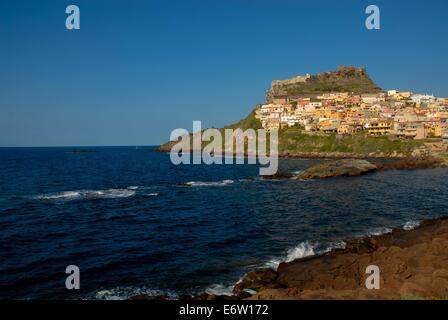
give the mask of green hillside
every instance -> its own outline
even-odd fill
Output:
[[[420,147],[423,143],[419,141],[409,140],[411,141],[393,140],[386,136],[380,137],[371,137],[364,133],[359,133],[349,136],[338,136],[337,134],[311,135],[307,134],[299,129],[290,128],[280,130],[279,137],[279,153],[297,153],[301,152],[306,153],[316,152],[327,153],[337,152],[342,153],[355,153],[360,154],[379,153],[390,154],[394,152],[407,154],[412,152],[416,148]]]

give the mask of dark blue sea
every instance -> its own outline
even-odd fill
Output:
[[[0,148],[0,298],[25,299],[121,299],[140,294],[177,296],[204,292],[225,293],[248,271],[262,267],[275,267],[279,262],[322,252],[335,247],[343,247],[345,239],[368,234],[383,233],[394,227],[412,228],[423,219],[447,215],[448,169],[381,172],[354,178],[343,177],[320,181],[264,181],[258,177],[258,167],[253,165],[203,165],[173,166],[167,154],[152,152],[150,147],[100,147],[93,153],[73,153],[74,148]],[[70,291],[65,288],[65,267],[76,264],[81,270],[81,289]],[[281,170],[300,171],[318,160],[280,160]],[[192,182],[192,187],[175,186],[183,182]]]

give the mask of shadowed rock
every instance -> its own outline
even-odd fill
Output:
[[[293,174],[289,172],[281,171],[280,171],[273,175],[269,175],[263,176],[264,179],[269,180],[285,180],[293,178]]]
[[[408,158],[402,159],[389,163],[382,163],[376,164],[379,170],[389,170],[410,169],[428,169],[440,167],[446,167],[447,163],[445,159],[434,157],[426,157],[424,158]]]

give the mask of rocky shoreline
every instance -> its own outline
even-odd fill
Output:
[[[373,162],[361,159],[342,159],[325,162],[309,167],[296,176],[295,178],[303,180],[316,179],[323,179],[342,176],[358,176],[378,171],[414,169],[430,169],[442,167],[448,167],[448,163],[446,159],[435,157],[423,157],[421,158],[405,158],[389,162]]]
[[[295,260],[287,263],[281,263],[277,270],[267,269],[261,269],[249,273],[235,285],[232,296],[218,296],[205,294],[191,299],[199,300],[245,299],[258,300],[363,299],[387,299],[391,300],[404,299],[448,299],[448,218],[423,221],[417,228],[410,230],[405,230],[401,228],[393,229],[390,233],[348,240],[344,249],[334,249],[327,253]],[[377,265],[380,271],[380,290],[370,290],[366,288],[365,283],[368,276],[365,268],[370,265]]]
[[[372,236],[348,241],[345,249],[337,249],[325,254],[296,260],[292,262],[280,264],[277,270],[259,270],[245,276],[241,282],[235,286],[234,293],[251,290],[257,291],[249,299],[267,300],[278,299],[284,300],[297,299],[448,299],[448,218],[425,221],[419,226],[413,230],[394,229],[391,233],[376,236]],[[377,265],[380,270],[380,290],[368,290],[365,286],[367,275],[365,270],[368,265]]]
[[[370,300],[430,299],[441,300],[448,300],[448,217],[424,221],[419,225],[396,228],[385,234],[347,240],[344,249],[334,249],[326,253],[281,263],[276,270],[270,269],[260,269],[248,273],[234,286],[233,295],[217,295],[205,293],[197,296],[179,296],[179,300],[323,300]],[[376,265],[380,271],[380,289],[367,289],[365,285],[367,277],[366,267]],[[134,296],[131,300],[159,300],[170,299],[167,297]]]
[[[260,269],[247,274],[235,285],[232,296],[224,295],[203,294],[196,296],[180,296],[180,300],[240,300],[244,299],[265,300],[358,299],[448,299],[448,218],[423,221],[417,228],[396,228],[389,233],[348,240],[344,249],[334,249],[330,252],[279,264],[278,270]],[[295,176],[288,172],[282,172],[263,178],[272,180],[293,179],[321,179],[342,176],[355,176],[383,170],[421,169],[448,167],[447,159],[438,157],[412,157],[410,158],[399,158],[389,162],[369,161],[361,159],[339,159],[314,165]],[[367,276],[365,268],[370,265],[378,266],[380,273],[380,290],[370,290],[366,288],[365,283]],[[152,297],[138,296],[131,299],[165,299],[168,297]],[[188,184],[177,184],[182,187]]]
[[[439,153],[419,150],[415,150],[413,153],[391,152],[393,153],[379,152],[364,153],[348,152],[279,152],[277,156],[281,159],[325,159],[336,160],[343,159],[384,160],[418,159],[421,158],[445,158],[445,155],[440,155]],[[174,142],[170,142],[150,150],[151,152],[164,153],[169,153]],[[256,154],[250,155],[246,153],[244,154],[240,154],[234,153],[234,156],[242,156],[246,157],[251,156],[257,156]],[[193,152],[200,152],[200,150],[193,150]]]
[[[385,153],[381,152],[377,153],[358,153],[336,152],[279,152],[278,157],[282,159],[348,159],[346,158],[355,159],[381,159],[385,160],[390,159],[401,159],[406,158],[413,155],[398,152],[390,153]],[[160,153],[170,153],[172,145],[172,143],[168,143],[166,144],[154,149],[152,149],[149,151]],[[234,156],[249,156],[247,153],[243,155],[234,153]],[[420,156],[420,154],[416,154],[413,156]]]
[[[333,152],[293,152],[284,152],[279,154],[279,158],[286,159],[371,159],[386,160],[390,159],[392,160],[403,159],[409,157],[409,154],[399,153],[390,153],[392,154],[384,153],[365,153],[367,154],[359,153]]]

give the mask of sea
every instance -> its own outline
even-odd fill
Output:
[[[80,152],[82,148],[0,148],[0,299],[125,299],[138,295],[177,297],[202,293],[229,294],[234,284],[248,272],[260,268],[276,268],[280,262],[323,253],[334,248],[343,248],[347,239],[390,232],[394,228],[412,229],[423,220],[447,215],[448,169],[384,171],[357,177],[344,177],[315,181],[286,180],[275,181],[260,179],[258,165],[173,165],[168,154],[155,152],[153,147],[89,147],[96,152]],[[280,170],[297,173],[322,160],[302,159],[280,159]],[[65,283],[67,278],[66,267],[76,265],[80,272],[80,290],[67,290]],[[177,184],[190,183],[190,188]]]

